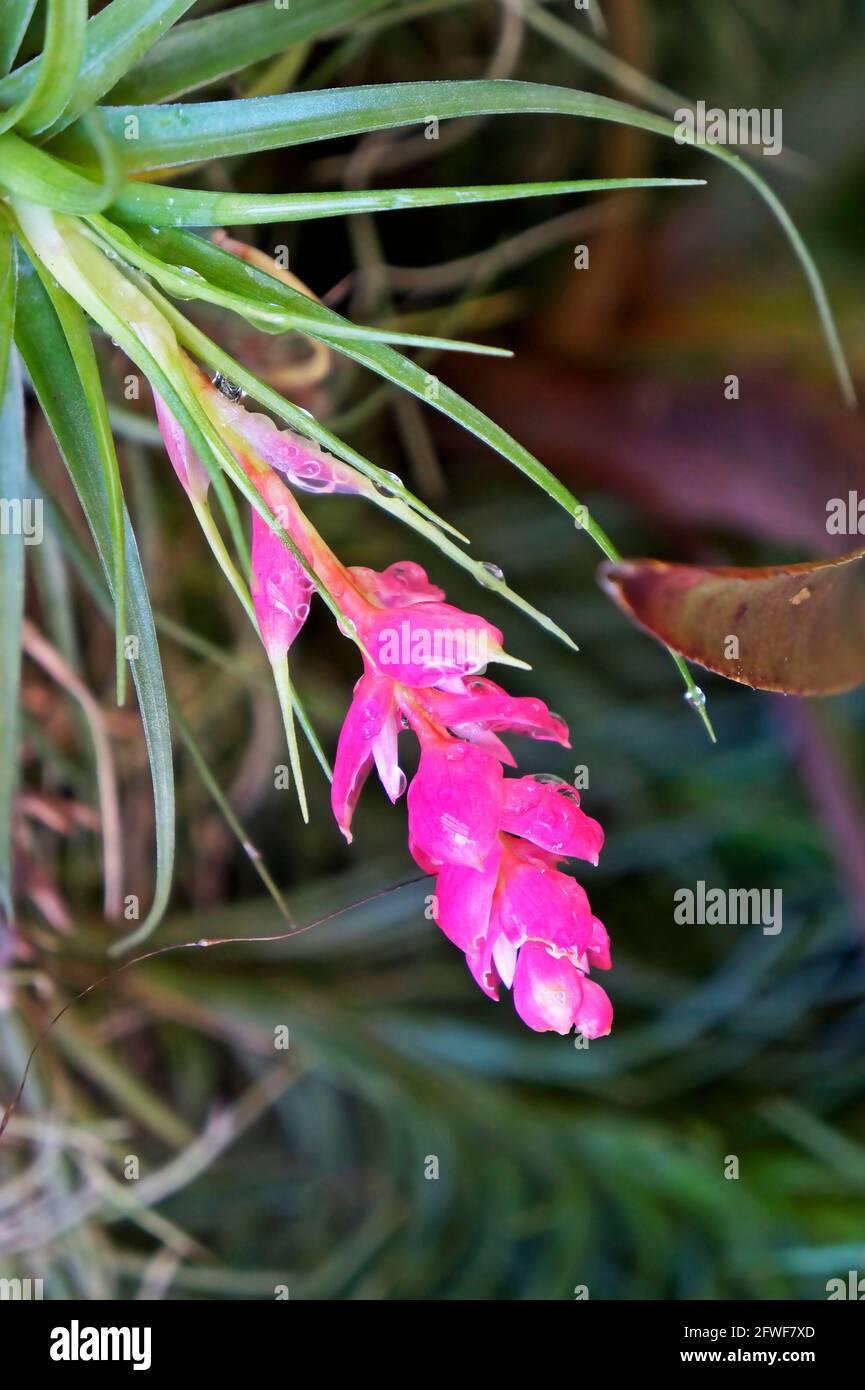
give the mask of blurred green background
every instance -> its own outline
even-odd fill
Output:
[[[827,1279],[865,1268],[865,859],[861,694],[807,703],[704,680],[719,743],[708,744],[663,650],[629,626],[596,586],[597,554],[559,510],[470,439],[341,362],[318,387],[288,392],[431,501],[525,594],[572,633],[582,650],[570,655],[373,511],[352,500],[314,500],[308,510],[345,561],[379,567],[407,555],[423,561],[454,603],[489,614],[533,669],[507,681],[516,692],[539,694],[570,723],[573,750],[513,741],[522,771],[589,772],[583,805],[608,831],[600,867],[581,876],[613,939],[614,1034],[587,1047],[524,1029],[506,996],[497,1008],[477,991],[460,957],[424,915],[431,881],[413,882],[403,814],[369,783],[347,849],[330,817],[326,788],[308,759],[311,827],[273,777],[286,755],[265,661],[245,632],[149,426],[151,403],[123,400],[124,359],[102,344],[106,377],[113,382],[125,482],[161,627],[167,683],[205,758],[301,925],[347,906],[339,917],[284,943],[181,952],[126,971],[70,1010],[42,1046],[0,1154],[1,1273],[44,1278],[46,1296],[375,1299],[569,1299],[584,1285],[592,1299],[825,1298]],[[662,173],[708,178],[707,188],[423,212],[260,230],[259,247],[288,246],[292,271],[358,320],[494,340],[517,351],[513,362],[439,358],[435,370],[510,429],[587,501],[625,554],[752,565],[825,553],[825,501],[860,479],[865,429],[837,403],[817,324],[796,264],[761,204],[708,156],[626,129],[541,117],[450,122],[430,141],[420,129],[221,163],[211,186],[254,191]],[[783,109],[784,154],[760,162],[816,251],[857,377],[862,378],[865,11],[854,0],[594,1],[588,16],[566,1],[542,5],[406,3],[349,33],[214,88],[210,95],[438,77],[515,76],[657,101]],[[24,790],[56,811],[54,824],[22,814],[18,876],[27,905],[0,982],[2,1095],[13,1092],[32,1041],[58,1007],[100,975],[115,928],[100,922],[100,839],[79,808],[94,805],[92,756],[73,699],[26,666]],[[125,883],[147,901],[153,848],[147,764],[135,710],[111,711],[113,640],[80,575],[50,539],[32,564],[28,611],[36,624],[73,642],[81,672],[105,706],[123,790]],[[286,926],[179,741],[179,848],[173,912],[151,944],[278,932]],[[331,751],[358,672],[350,649],[318,611],[295,649],[294,676]],[[674,924],[673,893],[702,879],[711,886],[782,889],[783,931]],[[303,345],[266,340],[208,321],[275,382]],[[51,442],[35,419],[35,471],[44,487],[64,491]],[[64,525],[89,545],[71,498]],[[723,377],[740,376],[740,401],[724,401]],[[589,270],[574,269],[575,246],[589,247]],[[275,1051],[275,1031],[286,1026],[291,1047]]]

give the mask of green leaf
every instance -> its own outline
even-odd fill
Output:
[[[84,510],[109,587],[113,588],[111,521],[101,457],[87,398],[56,313],[32,265],[25,263],[19,281],[20,312],[16,320],[16,338],[42,408],[52,429]],[[153,782],[157,860],[154,899],[145,922],[122,943],[126,946],[147,936],[159,923],[169,899],[173,867],[175,826],[173,766],[167,704],[160,657],[146,584],[130,519],[125,515],[126,578],[130,634],[138,638],[138,656],[132,663]]]
[[[110,104],[162,102],[232,75],[252,64],[272,57],[291,47],[346,28],[356,18],[381,8],[391,0],[296,0],[288,7],[277,8],[271,0],[263,1],[204,18],[187,21],[160,39],[142,61],[110,92]]]
[[[87,220],[109,247],[119,252],[130,265],[146,272],[170,294],[183,300],[195,299],[214,304],[239,314],[263,331],[280,334],[302,326],[292,314],[268,308],[262,309],[255,301],[243,296],[224,291],[208,282],[205,278],[180,271],[144,251],[130,235],[98,215]],[[506,357],[512,354],[506,349],[467,341],[441,338],[389,329],[380,329],[347,324],[332,326],[333,336],[373,342],[387,341],[438,350],[469,352],[487,356]]]
[[[9,357],[13,341],[17,276],[17,264],[14,241],[8,230],[0,225],[0,400],[3,396]]]
[[[5,75],[13,64],[28,27],[36,5],[36,0],[5,0],[5,7],[0,22],[0,74]]]
[[[293,919],[287,905],[260,854],[253,844],[245,827],[236,814],[207,761],[176,701],[171,700],[172,720],[197,772],[223,817],[282,916],[293,926]]]
[[[82,59],[72,99],[53,124],[52,134],[62,129],[97,103],[125,74],[172,24],[192,6],[195,0],[115,0],[86,24]],[[40,58],[35,58],[0,81],[0,104],[10,106],[27,99],[38,79]]]
[[[42,131],[58,118],[67,106],[75,86],[83,54],[85,29],[87,22],[87,0],[48,0],[47,18],[43,51],[37,60],[33,80],[23,95],[12,103],[0,118],[0,132],[18,124],[23,131],[32,134]],[[0,82],[0,103],[4,100],[3,91],[4,83]]]
[[[124,141],[124,165],[130,172],[199,162],[205,159],[293,145],[427,121],[475,115],[549,113],[612,121],[682,141],[684,137],[673,121],[607,97],[547,85],[504,80],[477,80],[372,86],[263,97],[252,102],[243,100],[154,107],[118,107],[106,112],[109,131],[122,141],[129,115],[137,116],[137,139]],[[737,170],[758,192],[777,219],[797,255],[811,289],[841,389],[848,403],[855,404],[855,393],[821,277],[803,239],[774,191],[746,161],[723,145],[704,145],[699,148]],[[80,135],[70,132],[72,151],[79,147]]]
[[[431,188],[413,188],[378,190],[354,190],[323,193],[276,195],[235,194],[172,187],[129,181],[112,204],[111,211],[127,223],[169,227],[233,226],[311,220],[339,216],[444,206],[465,205],[546,196],[629,189],[703,185],[703,180],[653,178],[622,178]]]
[[[124,646],[126,632],[126,571],[124,497],[107,405],[102,388],[95,352],[84,315],[73,299],[60,287],[43,280],[64,333],[90,411],[94,441],[101,460],[111,539],[111,559],[114,605],[117,703],[124,704],[126,685],[126,661]]]
[[[18,780],[19,695],[25,564],[24,537],[21,527],[11,527],[0,538],[0,917],[10,923],[14,915],[12,892],[13,860],[12,844],[13,802]],[[9,360],[0,414],[0,496],[9,503],[23,502],[26,486],[26,463],[23,385],[17,354],[12,353]],[[9,318],[7,295],[2,311],[5,321]]]
[[[84,176],[72,167],[21,139],[12,131],[0,134],[0,188],[26,200],[50,207],[56,211],[77,214],[98,213],[112,199],[116,178],[116,169],[106,169],[105,176],[99,184]],[[102,143],[102,133],[97,134],[98,127],[96,119],[87,122],[92,137]]]

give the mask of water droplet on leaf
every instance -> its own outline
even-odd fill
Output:
[[[496,564],[492,562],[481,562],[479,566],[481,582],[485,585],[490,587],[504,583],[505,578],[503,570]]]

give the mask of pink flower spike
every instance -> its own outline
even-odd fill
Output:
[[[373,663],[382,674],[411,687],[427,687],[455,676],[464,676],[503,656],[501,631],[478,615],[468,614],[444,602],[422,602],[395,610],[370,610],[362,622],[361,637]]]
[[[199,504],[205,501],[211,481],[206,469],[191,446],[187,437],[175,417],[161,397],[154,390],[154,398],[159,428],[168,454],[177,476],[191,500]]]
[[[513,981],[514,1007],[524,1022],[535,1031],[553,1031],[565,1036],[576,1025],[583,1003],[583,976],[567,958],[556,958],[548,954],[544,946],[530,941],[520,949]]]
[[[252,595],[262,640],[271,660],[277,660],[289,650],[310,612],[310,600],[314,586],[306,571],[257,511],[252,513]]]
[[[408,791],[409,831],[411,839],[423,855],[443,863],[461,864],[480,870],[497,840],[501,795],[502,769],[497,760],[467,743],[428,736],[422,748],[420,765]]]
[[[604,833],[599,823],[586,815],[579,807],[579,794],[568,784],[553,780],[540,780],[531,776],[506,780],[503,793],[501,829],[509,833],[519,836],[556,855],[581,858],[596,865],[604,840]]]
[[[405,779],[396,761],[397,727],[392,682],[376,675],[365,674],[356,685],[353,699],[342,728],[338,742],[331,793],[332,809],[341,831],[350,844],[352,837],[350,827],[354,809],[367,776],[375,761],[388,795],[394,802],[405,788]]]
[[[444,590],[432,584],[422,566],[414,561],[400,561],[392,564],[381,572],[363,567],[351,567],[349,572],[358,588],[375,603],[386,609],[400,608],[420,602],[445,600]]]

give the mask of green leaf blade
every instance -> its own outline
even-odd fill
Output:
[[[391,0],[296,0],[288,7],[277,8],[270,0],[187,21],[168,32],[108,95],[112,105],[164,102],[232,75],[255,63],[274,57],[297,44],[309,42],[344,30],[354,19],[384,7]]]
[[[137,117],[137,140],[126,140],[122,158],[129,173],[234,155],[438,120],[469,116],[542,113],[604,120],[649,131],[684,143],[699,144],[691,135],[685,138],[671,120],[604,96],[536,83],[484,79],[480,80],[395,84],[297,93],[236,101],[112,108],[106,111],[109,129],[121,141],[129,115]],[[770,185],[749,165],[722,144],[701,146],[709,155],[736,169],[757,191],[779,223],[806,274],[841,389],[848,404],[855,404],[855,392],[821,277],[804,242]],[[78,148],[80,134],[71,131],[72,149]]]
[[[20,312],[16,321],[16,339],[43,410],[52,429],[80,499],[110,588],[113,584],[111,519],[101,459],[88,400],[57,316],[35,270],[27,262],[19,281]],[[158,645],[147,588],[132,527],[125,514],[126,581],[130,635],[138,639],[138,657],[130,662],[138,697],[153,784],[156,843],[156,884],[151,908],[143,924],[122,942],[124,948],[147,937],[159,923],[169,900],[174,859],[175,817],[173,764],[167,701]]]
[[[18,778],[19,748],[19,699],[25,571],[25,542],[21,528],[9,527],[9,533],[0,536],[0,723],[0,916],[5,923],[15,920],[12,888],[13,866],[13,807]],[[10,354],[0,414],[0,496],[9,503],[19,500],[22,506],[26,485],[26,449],[25,445],[23,383],[17,353]]]
[[[570,180],[513,184],[341,191],[329,193],[274,195],[235,194],[172,187],[128,181],[111,206],[111,211],[128,224],[168,227],[250,226],[364,214],[448,206],[462,206],[528,198],[647,188],[701,186],[702,180],[658,178],[650,177]]]
[[[0,22],[0,75],[5,75],[12,66],[25,36],[36,5],[36,0],[5,0],[5,7]]]
[[[173,23],[190,8],[195,0],[123,0],[114,0],[86,24],[82,59],[73,96],[53,125],[51,134],[63,129],[94,106],[125,74]],[[26,99],[38,80],[40,58],[35,58],[0,81],[0,104],[10,107]]]

